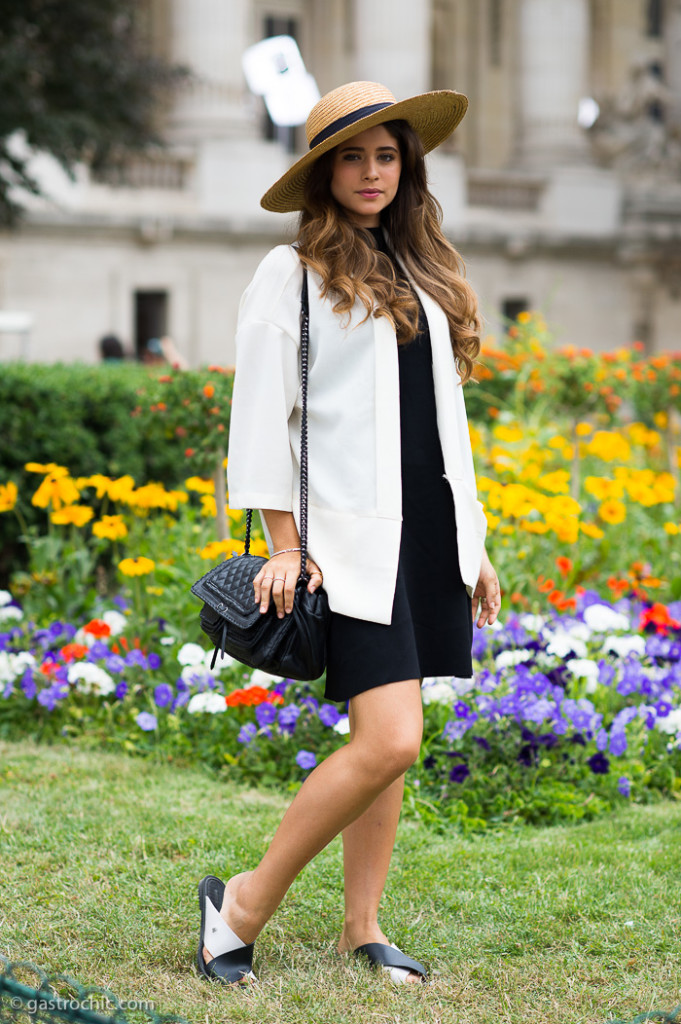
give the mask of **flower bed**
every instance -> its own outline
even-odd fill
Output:
[[[505,821],[555,822],[596,816],[619,802],[681,793],[681,602],[666,606],[624,597],[611,605],[589,591],[577,594],[574,614],[510,614],[500,626],[475,633],[475,679],[424,679],[425,733],[421,759],[408,774],[405,809],[441,828],[479,829]],[[0,736],[56,741],[76,741],[184,763],[198,763],[232,778],[294,790],[316,763],[346,741],[348,718],[343,707],[323,701],[323,683],[303,684],[275,678],[222,658],[212,673],[208,667],[212,654],[196,643],[184,643],[177,624],[158,621],[146,645],[130,634],[130,610],[121,599],[84,624],[54,621],[40,628],[27,621],[6,591],[0,597]]]

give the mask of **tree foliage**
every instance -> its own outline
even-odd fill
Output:
[[[0,0],[0,222],[13,223],[21,211],[13,191],[18,186],[36,195],[41,189],[29,169],[30,150],[47,151],[71,174],[77,161],[87,161],[95,170],[105,167],[124,150],[138,150],[159,141],[154,122],[160,99],[185,72],[180,68],[171,66],[145,52],[139,30],[140,3],[133,0]],[[20,132],[30,148],[20,145]]]

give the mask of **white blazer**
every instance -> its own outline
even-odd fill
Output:
[[[369,317],[359,300],[348,317],[334,314],[331,300],[321,298],[319,276],[309,273],[310,351],[308,396],[309,464],[308,549],[322,570],[331,609],[342,614],[381,623],[390,623],[396,582],[402,519],[398,348],[394,329],[385,317]],[[228,479],[230,507],[291,511],[299,527],[300,379],[299,370],[301,265],[293,246],[279,245],[264,258],[241,299],[236,340],[236,366],[229,438]],[[476,496],[476,484],[463,395],[444,312],[421,288],[417,289],[430,329],[438,426],[447,478],[453,492],[461,576],[471,595],[478,582],[487,520]],[[271,538],[264,528],[271,552]]]

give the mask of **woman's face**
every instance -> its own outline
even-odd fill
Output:
[[[330,189],[335,200],[346,209],[352,221],[362,227],[377,227],[380,222],[380,212],[392,202],[398,190],[401,170],[401,156],[397,142],[382,124],[362,132],[339,145],[335,150]]]

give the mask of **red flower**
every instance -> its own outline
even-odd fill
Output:
[[[560,556],[556,558],[555,564],[562,576],[566,576],[573,570],[573,563],[571,559],[565,556]]]
[[[641,614],[639,628],[644,631],[648,625],[655,625],[656,633],[666,634],[670,629],[681,629],[681,622],[672,618],[667,607],[660,602],[656,602],[650,607],[644,610]]]
[[[190,447],[184,450],[185,457],[189,458],[193,456],[195,453],[195,449],[194,449]]]
[[[83,631],[95,637],[109,637],[111,634],[111,628],[107,623],[100,619],[93,619],[83,627]]]
[[[70,643],[61,648],[60,652],[59,652],[64,661],[69,662],[84,658],[88,654],[89,649],[86,645],[74,643]]]

